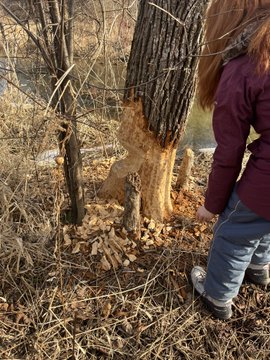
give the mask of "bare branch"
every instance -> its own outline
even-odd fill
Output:
[[[153,6],[159,9],[170,16],[172,18],[178,23],[182,26],[185,26],[185,23],[179,19],[174,16],[169,12],[163,8],[159,6],[156,4],[149,2],[148,4]]]

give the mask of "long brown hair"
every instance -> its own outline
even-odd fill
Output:
[[[270,69],[270,0],[212,0],[206,14],[205,29],[205,45],[203,49],[199,63],[198,99],[200,104],[203,108],[212,108],[215,94],[222,71],[222,53],[227,46],[241,33],[246,26],[252,22],[260,19],[264,19],[258,29],[252,37],[248,49],[248,53],[254,58],[258,65],[256,70],[264,72]]]

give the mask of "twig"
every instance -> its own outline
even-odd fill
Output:
[[[148,3],[148,4],[153,6],[159,9],[170,16],[173,19],[182,26],[185,26],[185,23],[179,19],[174,16],[169,12],[163,8],[159,6],[158,5],[151,2]]]

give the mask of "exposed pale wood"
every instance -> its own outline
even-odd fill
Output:
[[[125,199],[124,203],[123,226],[134,238],[139,239],[140,237],[140,218],[141,196],[141,182],[140,177],[138,173],[129,173],[126,178],[125,185]]]
[[[142,214],[148,217],[161,221],[170,216],[172,209],[171,199],[170,195],[171,189],[172,171],[175,159],[176,152],[176,148],[172,146],[167,146],[167,148],[163,149],[153,134],[147,128],[147,124],[142,113],[142,109],[141,102],[139,101],[125,108],[123,117],[119,131],[118,138],[121,143],[128,151],[127,157],[116,162],[112,166],[108,177],[105,181],[99,193],[101,197],[108,198],[112,197],[117,199],[120,203],[124,204],[124,185],[126,176],[131,172],[138,172],[141,178],[142,184]]]
[[[179,189],[187,189],[189,186],[189,180],[194,163],[194,153],[191,148],[186,148],[184,152],[183,157],[181,164],[179,168],[178,179],[177,177],[176,188]]]

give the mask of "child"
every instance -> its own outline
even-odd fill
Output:
[[[264,285],[270,284],[269,266],[270,262],[270,35],[270,0],[213,0],[207,12],[205,35],[205,44],[199,66],[199,80],[198,89],[200,105],[204,108],[214,108],[213,117],[213,128],[217,144],[213,159],[212,169],[209,177],[204,206],[199,207],[196,218],[200,221],[209,221],[218,213],[219,218],[214,228],[214,236],[208,259],[207,273],[203,268],[196,266],[192,269],[191,277],[195,290],[199,293],[213,315],[221,319],[229,319],[232,314],[232,300],[238,293],[245,275],[253,283]],[[251,126],[260,136],[248,146],[251,155],[241,178],[237,182]]]

